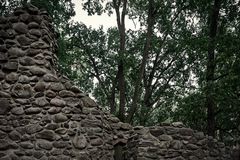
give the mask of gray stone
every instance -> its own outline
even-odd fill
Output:
[[[21,142],[20,145],[23,149],[31,149],[35,146],[30,142]]]
[[[4,79],[5,77],[5,73],[3,73],[0,69],[0,80]]]
[[[49,74],[45,74],[43,77],[43,80],[47,82],[57,82],[58,80],[58,79],[55,75],[51,74],[47,73]]]
[[[7,133],[4,132],[0,130],[0,139],[5,139],[3,138],[7,137]]]
[[[9,92],[4,91],[0,91],[0,98],[11,98],[11,96]]]
[[[23,14],[20,15],[20,20],[24,22],[27,22],[29,19],[30,15],[27,13]]]
[[[41,98],[36,98],[35,100],[35,104],[41,107],[48,105],[49,103],[46,99],[45,97],[39,97]]]
[[[23,46],[27,46],[27,45],[31,44],[32,40],[25,36],[25,35],[21,35],[17,37],[17,40],[19,44]]]
[[[21,65],[26,66],[31,66],[35,64],[35,62],[33,58],[26,56],[22,58],[19,60],[19,61]]]
[[[43,149],[47,150],[51,150],[53,148],[52,143],[46,140],[38,140],[37,142],[37,146],[38,146]]]
[[[23,56],[27,53],[21,49],[17,47],[13,47],[9,49],[8,52],[8,57],[11,58],[15,58]]]
[[[31,48],[38,49],[46,49],[50,47],[50,46],[45,43],[46,42],[40,41],[36,41],[38,42],[33,42],[30,46]]]
[[[15,83],[18,79],[18,74],[14,72],[11,73],[10,72],[7,76],[6,74],[6,81],[10,83]]]
[[[55,114],[60,112],[61,111],[61,107],[51,107],[48,111],[49,114]]]
[[[53,146],[56,148],[67,148],[69,145],[69,143],[65,141],[55,141],[54,143],[53,141]]]
[[[24,114],[24,110],[23,107],[14,107],[13,109],[12,107],[11,113],[15,115],[20,115]]]
[[[35,66],[31,66],[33,67],[30,67],[30,72],[34,75],[41,76],[47,73],[47,70],[46,69]]]
[[[7,114],[11,107],[10,108],[9,100],[5,98],[0,98],[0,105],[1,103],[0,107],[1,105],[0,110],[0,115],[4,115]]]
[[[4,63],[3,70],[12,71],[17,71],[18,67],[18,63],[16,62],[10,62],[12,61],[9,62],[5,64]]]
[[[56,97],[56,93],[50,90],[47,90],[46,92],[46,96],[50,98],[52,98]]]
[[[10,132],[9,136],[11,140],[15,141],[19,141],[21,138],[21,134],[18,132],[14,130],[15,131]]]
[[[95,138],[97,139],[92,139],[90,142],[92,146],[99,146],[103,144],[103,140],[99,138]]]
[[[85,107],[97,107],[98,106],[95,101],[90,98],[86,96],[80,99],[82,100]]]
[[[83,135],[79,135],[81,136],[75,136],[72,141],[73,144],[76,149],[82,149],[86,148],[88,142],[87,141],[86,137]]]
[[[33,93],[31,86],[27,84],[25,85],[19,84],[19,83],[15,85],[14,86],[12,92],[14,95],[15,96],[21,98],[30,98],[32,95],[32,91]]]
[[[173,140],[172,136],[164,134],[162,136],[161,134],[158,138],[160,139],[158,140],[165,141],[172,141]]]
[[[57,106],[62,107],[66,105],[66,102],[63,100],[57,98],[53,98],[52,100],[51,98],[50,104]]]
[[[5,150],[9,149],[11,145],[10,144],[8,141],[4,139],[0,139],[0,150]]]
[[[37,107],[31,107],[25,110],[26,115],[27,114],[37,114],[41,112],[41,109]]]
[[[44,128],[38,124],[29,124],[31,125],[27,125],[26,128],[26,132],[29,134],[33,134],[38,132],[42,130]]]
[[[62,83],[52,83],[49,88],[50,89],[54,91],[60,91],[64,89],[64,87]]]
[[[31,34],[38,37],[42,37],[40,36],[42,35],[40,30],[38,29],[32,29],[28,32]]]
[[[187,148],[191,150],[195,150],[199,148],[197,145],[191,144],[187,144]]]
[[[38,82],[34,87],[34,90],[38,92],[40,92],[44,91],[46,87],[46,83],[42,82]]]
[[[34,22],[30,22],[28,25],[28,27],[29,29],[38,28],[40,27],[38,23]]]
[[[193,130],[189,128],[180,128],[179,131],[180,134],[186,136],[192,136],[193,134]]]
[[[13,28],[16,32],[26,34],[28,31],[28,27],[25,23],[21,22],[17,23],[15,23],[13,24]]]
[[[65,114],[60,113],[58,115],[57,113],[54,117],[54,121],[57,123],[59,123],[64,122],[68,120],[67,116],[63,115]]]
[[[28,84],[30,82],[30,78],[29,77],[25,75],[21,75],[19,78],[19,83]]]
[[[36,137],[41,139],[45,139],[50,141],[54,141],[56,138],[56,136],[54,132],[50,130],[44,130],[36,134]]]
[[[62,97],[74,97],[75,95],[73,92],[65,90],[63,90],[59,92],[59,96]]]

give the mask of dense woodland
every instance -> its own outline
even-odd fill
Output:
[[[82,23],[73,22],[71,18],[75,15],[74,6],[72,0],[29,0],[33,5],[47,10],[53,19],[56,30],[60,35],[58,40],[59,46],[58,53],[60,69],[86,92],[91,94],[102,107],[118,117],[123,121],[136,125],[142,125],[147,126],[165,122],[181,121],[188,126],[194,129],[201,130],[208,134],[226,142],[235,145],[240,142],[240,39],[240,0],[234,0],[107,0],[81,0],[82,7],[90,15],[106,13],[110,16],[116,16],[117,27],[105,30],[101,27],[94,29]],[[5,15],[17,7],[28,2],[27,0],[4,0],[0,4],[0,14]],[[141,25],[138,30],[125,30],[125,21],[126,17]]]

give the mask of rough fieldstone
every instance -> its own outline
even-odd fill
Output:
[[[33,58],[26,56],[22,58],[19,60],[19,61],[21,65],[26,66],[31,66],[35,64],[35,62]]]
[[[37,114],[41,112],[41,109],[37,107],[31,107],[25,110],[26,115],[27,114]]]
[[[39,97],[41,98],[36,98],[35,100],[35,104],[41,107],[48,105],[49,103],[46,99],[45,97]]]
[[[38,37],[42,37],[40,36],[42,35],[40,30],[38,29],[32,29],[28,32],[31,34]]]
[[[0,80],[4,79],[5,77],[5,73],[3,73],[0,69]]]
[[[46,92],[46,96],[50,98],[52,98],[56,97],[56,93],[50,90],[47,90]]]
[[[187,148],[191,150],[195,150],[199,148],[197,145],[191,144],[187,144]]]
[[[25,35],[21,35],[17,37],[17,40],[19,44],[23,46],[27,46],[27,45],[31,44],[32,40],[25,36]]]
[[[42,130],[44,128],[38,124],[29,124],[31,125],[27,125],[26,128],[26,132],[29,134],[33,134],[38,132]]]
[[[172,136],[164,134],[162,136],[161,134],[158,138],[160,139],[158,140],[165,141],[172,141],[173,140]]]
[[[10,72],[7,76],[6,74],[6,81],[10,83],[15,83],[18,79],[18,74],[14,72],[11,73]]]
[[[46,69],[35,66],[31,66],[33,67],[30,67],[30,72],[34,75],[40,76],[43,75],[47,73],[47,70]]]
[[[0,91],[0,98],[11,98],[11,96],[9,92],[4,91]]]
[[[23,56],[27,53],[20,48],[16,47],[13,47],[9,49],[8,52],[8,57],[11,58],[15,58]]]
[[[38,28],[40,27],[38,23],[34,22],[30,22],[28,25],[28,27],[29,29]]]
[[[69,145],[69,143],[65,141],[55,141],[54,143],[53,141],[53,146],[56,148],[67,148]]]
[[[25,75],[21,75],[19,78],[19,83],[28,84],[30,82],[30,78],[29,77]]]
[[[0,130],[0,139],[4,139],[7,135],[6,133]]]
[[[50,104],[57,106],[62,107],[66,105],[66,102],[63,100],[57,98],[53,98],[52,100],[51,98]]]
[[[4,98],[0,98],[0,107],[1,105],[0,110],[0,115],[4,115],[7,114],[11,107],[10,108],[9,100]]]
[[[18,132],[14,130],[15,131],[10,132],[9,136],[11,140],[16,141],[20,140],[21,138],[21,134]]]
[[[3,70],[16,71],[17,71],[18,67],[18,63],[16,62],[10,62],[12,61],[9,62],[5,64],[4,63]]]
[[[97,139],[92,139],[90,142],[92,146],[99,146],[103,144],[103,140],[99,138],[95,138]]]
[[[14,85],[12,92],[14,95],[15,96],[21,98],[30,98],[32,95],[32,91],[33,93],[31,86],[28,84],[24,85],[17,83],[19,84]]]
[[[33,42],[30,46],[31,48],[38,49],[46,49],[50,47],[50,46],[45,43],[46,42],[40,41],[36,41],[38,42]]]
[[[23,149],[31,149],[35,146],[30,142],[21,142],[20,145]]]
[[[0,52],[1,53],[0,56],[0,61],[7,61],[8,60],[7,55],[7,53],[4,53]],[[0,49],[1,51],[1,46]]]
[[[12,107],[11,113],[15,115],[20,115],[24,114],[24,110],[23,107],[14,107],[13,109]]]
[[[74,137],[72,142],[75,148],[79,149],[83,149],[86,148],[88,142],[87,141],[86,137],[83,135],[79,135],[81,136],[76,136]]]
[[[25,23],[21,22],[17,23],[15,23],[13,24],[13,28],[16,32],[26,34],[28,31],[28,27]]]
[[[0,140],[0,150],[5,150],[9,149],[11,145],[10,144],[7,140],[1,139]]]
[[[89,97],[86,96],[80,99],[82,100],[85,107],[97,107],[98,106],[94,100],[93,100]]]
[[[59,96],[62,97],[74,97],[75,95],[73,92],[65,90],[63,90],[59,92]]]
[[[60,107],[51,107],[50,109],[49,107],[48,113],[51,114],[55,114],[60,112],[62,108]]]
[[[50,141],[54,141],[56,138],[56,136],[54,132],[50,130],[44,130],[36,134],[36,137],[41,139],[45,139]]]
[[[30,16],[28,13],[24,13],[26,14],[21,14],[20,16],[20,20],[24,22],[27,22],[29,20]]]
[[[45,74],[43,77],[43,80],[47,82],[57,82],[58,80],[58,79],[55,75],[51,74],[47,73],[49,74]]]
[[[192,136],[193,134],[193,130],[189,128],[180,128],[179,131],[180,134],[186,136]]]
[[[54,121],[57,123],[59,123],[64,122],[68,120],[67,116],[63,115],[65,114],[60,113],[58,115],[57,113],[54,117]]]
[[[50,150],[53,148],[52,143],[46,140],[38,140],[37,142],[37,146],[38,146],[43,149]]]
[[[54,91],[58,91],[56,92],[63,90],[64,88],[63,84],[61,83],[52,83],[49,88],[50,89]]]

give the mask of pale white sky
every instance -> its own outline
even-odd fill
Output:
[[[72,0],[72,1],[75,5],[75,10],[76,14],[74,18],[72,19],[75,21],[81,22],[88,26],[88,27],[91,26],[94,28],[99,28],[101,24],[102,26],[103,24],[104,30],[105,30],[110,27],[116,27],[117,25],[117,23],[115,13],[110,17],[106,14],[104,14],[100,16],[96,15],[92,16],[88,16],[87,11],[82,10],[82,0]],[[125,21],[126,29],[126,30],[130,28],[133,30],[136,30],[133,22],[126,17],[126,23]]]

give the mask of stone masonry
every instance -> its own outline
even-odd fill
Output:
[[[227,148],[224,144],[204,135],[204,134],[185,127],[180,123],[167,124],[153,127],[133,127],[129,124],[120,122],[119,119],[104,111],[90,98],[79,90],[68,78],[59,74],[57,67],[57,62],[56,51],[57,47],[56,36],[51,23],[51,19],[45,11],[42,11],[31,5],[25,7],[16,9],[13,14],[6,17],[0,17],[0,160],[87,160],[163,160],[167,159],[176,160],[231,160]]]

